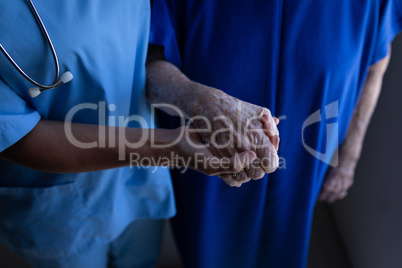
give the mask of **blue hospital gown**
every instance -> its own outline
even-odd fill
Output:
[[[151,43],[165,46],[165,58],[181,69],[190,79],[222,90],[238,99],[269,108],[274,116],[286,118],[278,125],[281,141],[279,152],[281,162],[280,169],[258,181],[252,181],[239,188],[230,188],[217,177],[210,177],[190,171],[184,174],[173,172],[173,177],[178,213],[173,222],[173,226],[178,245],[187,267],[304,267],[306,263],[313,210],[328,166],[334,153],[344,138],[369,67],[387,55],[390,43],[402,27],[402,0],[321,0],[282,0],[228,0],[154,0],[151,28]],[[172,119],[165,117],[166,127],[175,125]]]

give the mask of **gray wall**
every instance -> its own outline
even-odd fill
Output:
[[[316,209],[315,217],[311,241],[309,268],[334,267],[373,268],[384,267],[402,267],[402,102],[402,38],[400,34],[393,44],[393,53],[388,71],[385,76],[383,88],[378,105],[368,130],[361,158],[356,171],[355,183],[347,198],[332,205],[319,204]]]

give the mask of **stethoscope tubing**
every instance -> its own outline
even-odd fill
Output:
[[[42,91],[49,89],[52,89],[62,84],[63,83],[62,81],[58,81],[59,77],[60,70],[59,65],[57,54],[55,50],[52,42],[47,31],[41,18],[38,13],[36,8],[33,3],[32,0],[28,0],[33,11],[36,19],[40,25],[42,31],[45,36],[48,43],[51,49],[56,69],[56,73],[54,81],[49,85],[44,85],[39,83],[34,80],[21,69],[20,67],[13,59],[1,44],[0,45],[0,49],[22,76],[23,76],[29,81],[36,86]]]

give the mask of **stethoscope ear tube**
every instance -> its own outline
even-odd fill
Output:
[[[39,24],[40,24],[42,31],[45,36],[48,43],[51,49],[55,65],[56,71],[55,78],[53,82],[49,85],[43,85],[37,82],[27,75],[12,58],[2,45],[0,43],[0,49],[7,58],[18,71],[21,75],[25,77],[28,81],[37,86],[29,89],[28,93],[32,98],[36,97],[43,91],[54,88],[62,84],[70,81],[73,79],[73,75],[68,71],[63,74],[59,81],[59,64],[56,51],[55,50],[53,44],[45,27],[32,1],[33,0],[29,0],[32,9]]]

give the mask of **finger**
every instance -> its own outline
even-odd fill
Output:
[[[249,181],[252,179],[254,180],[262,178],[265,174],[265,173],[261,168],[258,161],[258,164],[256,164],[256,159],[250,164],[244,168],[242,172],[238,173],[239,176],[237,176],[236,180],[244,183]]]
[[[264,170],[260,167],[260,162],[258,158],[257,158],[249,165],[244,169],[248,177],[254,180],[261,179],[265,174]]]
[[[328,192],[326,188],[325,189],[325,184],[323,184],[320,191],[319,198],[317,198],[321,201],[326,201],[327,199]]]
[[[337,198],[337,200],[339,200],[343,199],[347,196],[347,192],[351,185],[351,177],[347,176],[342,176],[341,184]]]
[[[245,172],[246,172],[248,177],[253,180],[257,180],[262,179],[265,175],[266,174],[264,170],[260,167],[260,163],[251,164],[254,166],[252,167],[249,166],[245,168]]]
[[[271,173],[275,172],[279,165],[279,158],[277,154],[276,154],[267,158],[263,158],[261,161],[261,167],[265,172],[266,173]]]
[[[250,165],[248,166],[244,169],[248,177],[253,179],[253,172],[254,174],[253,170],[254,170],[251,166],[253,165]]]
[[[232,147],[225,147],[215,151],[220,155],[222,160],[220,161],[228,161],[226,160],[232,161],[233,156],[235,160],[240,161],[241,161],[239,152]],[[229,175],[233,177],[230,179],[243,183],[247,182],[251,180],[251,177],[249,177],[245,170],[245,168],[243,168],[239,171],[229,171],[232,173]],[[226,172],[221,172],[222,175]],[[232,164],[227,165],[231,167]],[[235,176],[232,175],[235,174]]]
[[[326,173],[324,180],[322,184],[320,193],[319,198],[320,201],[329,203],[329,199],[333,190],[334,186],[333,184],[335,179],[334,173],[332,168],[329,168]]]
[[[266,173],[272,173],[278,168],[279,164],[279,158],[277,152],[272,144],[268,141],[267,148],[258,148],[257,150],[257,154],[258,158],[260,161],[260,166],[264,171]]]
[[[331,199],[333,198],[335,189],[335,182],[333,177],[332,176],[324,183],[323,188],[324,192],[323,194],[325,203],[326,202],[331,203]]]
[[[233,178],[237,181],[244,183],[250,181],[251,179],[247,174],[245,171],[246,170],[243,170],[241,171],[235,174],[237,175]]]
[[[236,149],[233,144],[231,142],[222,147],[222,148],[216,148],[216,150],[220,155],[223,158],[230,158],[234,156],[239,156],[239,152],[237,149],[239,149],[244,152],[249,151],[242,147]],[[242,170],[241,170],[237,172],[233,172],[232,175],[234,175],[233,178],[236,181],[244,183],[250,181],[251,179],[245,171],[243,167]],[[224,144],[224,142],[227,139],[223,136],[217,136],[218,140],[218,142],[217,146],[219,147],[219,144]],[[239,136],[233,131],[230,133],[236,137]],[[239,157],[237,157],[237,160],[239,160]]]
[[[251,151],[249,150],[252,149],[248,146],[246,144],[243,140],[244,137],[238,133],[233,129],[229,129],[230,137],[235,137],[231,139],[226,136],[224,131],[221,135],[216,135],[213,139],[217,146],[217,150],[222,157],[231,157],[237,155],[241,152]],[[244,169],[239,172],[232,174],[233,180],[243,183],[247,182],[251,180],[250,174],[253,173],[251,169],[247,169],[251,172],[247,172]],[[255,175],[259,176],[260,174]]]
[[[270,136],[270,138],[276,135],[279,135],[279,131],[277,129],[276,125],[277,125],[272,117],[267,114],[263,114],[262,117],[261,121],[262,121],[264,129],[264,131],[269,138]]]
[[[251,179],[245,171],[245,170],[236,175],[237,178],[231,177],[229,177],[233,175],[227,175],[219,174],[218,176],[222,178],[224,181],[226,183],[231,186],[233,186],[240,187],[242,183],[244,183],[250,181]],[[208,148],[211,153],[218,158],[222,158],[221,154],[220,153],[212,144],[208,143]]]
[[[321,189],[321,191],[318,198],[319,201],[324,202],[326,201],[326,195],[325,197],[326,193],[324,189]]]
[[[251,180],[251,178],[247,176],[240,177],[243,176],[240,174],[244,174],[242,171],[241,173],[235,174],[235,177],[234,174],[219,174],[219,177],[227,184],[232,187],[239,187],[243,184]]]
[[[221,157],[220,153],[218,151],[213,145],[211,142],[210,136],[205,134],[206,133],[198,133],[199,137],[201,137],[201,138],[203,142],[206,146],[207,148],[212,154],[213,155],[217,157]],[[193,128],[191,125],[190,128]]]
[[[336,177],[331,181],[333,182],[332,187],[333,187],[331,192],[330,193],[328,197],[328,202],[331,203],[332,203],[339,199],[340,193],[341,195],[342,183],[342,178],[338,177]]]
[[[212,144],[208,143],[208,149],[214,156],[218,157],[222,157],[222,156],[219,152]]]
[[[338,194],[332,194],[328,197],[327,202],[329,203],[333,203],[339,199]]]
[[[232,175],[226,174],[220,174],[219,177],[228,185],[232,187],[239,187],[243,184],[242,183],[237,181],[233,179]]]
[[[280,139],[278,135],[276,135],[271,138],[270,139],[276,150],[277,152],[279,148],[279,145]]]
[[[222,173],[219,175],[225,176],[229,179],[233,180],[241,184],[245,183],[251,180],[251,178],[244,169],[237,173],[228,174]],[[227,177],[230,176],[231,176],[231,178]]]
[[[265,176],[265,172],[264,171],[261,167],[261,163],[259,159],[257,157],[252,163],[252,164],[246,167],[245,170],[248,176],[249,177],[254,180],[257,180],[262,178]]]
[[[263,117],[263,124],[264,132],[270,139],[276,150],[278,152],[280,139],[279,136],[279,132],[276,127],[275,125],[275,128],[277,130],[273,130],[272,126],[272,122],[269,121],[268,115],[264,114]],[[276,126],[279,122],[279,119],[276,118],[271,119],[273,120],[273,121]]]
[[[273,129],[271,121],[271,117],[269,115],[265,114],[263,114],[261,120],[263,124],[263,129],[265,133],[268,137],[271,137],[275,135],[274,129]]]
[[[325,189],[321,189],[321,191],[319,197],[319,201],[324,202],[328,201],[327,200],[327,194],[328,194],[326,190]]]
[[[249,182],[251,179],[245,171],[244,169],[243,171],[236,174],[237,173],[233,174],[232,175],[233,179],[238,182],[243,183],[241,184]]]
[[[338,196],[336,194],[332,193],[328,196],[327,201],[328,203],[332,203],[336,201],[338,198]]]
[[[230,158],[224,158],[220,159],[221,163],[221,167],[225,168],[219,173],[226,174],[236,174],[242,172],[242,170],[252,163],[257,157],[255,153],[251,151],[246,151],[244,152],[235,154],[235,155]]]
[[[331,203],[330,200],[331,194],[330,190],[323,188],[319,198],[320,200],[320,201],[324,202]]]
[[[340,175],[338,175],[339,180],[338,181],[338,186],[336,198],[334,201],[335,201],[339,200],[343,198],[342,193],[344,192],[345,188],[345,182],[346,178],[344,176]]]
[[[324,202],[328,202],[329,198],[330,195],[332,190],[332,186],[330,182],[332,181],[332,176],[329,174],[327,174],[327,176],[324,181],[323,185],[322,185],[320,194],[319,199],[319,200]]]

